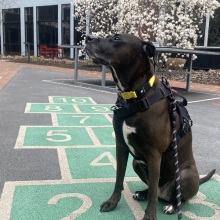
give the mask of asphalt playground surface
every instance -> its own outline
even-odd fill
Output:
[[[0,220],[57,220],[64,219],[97,220],[142,219],[147,202],[137,202],[132,199],[132,192],[146,188],[132,170],[131,165],[132,158],[130,158],[125,180],[123,195],[117,207],[113,212],[105,213],[99,213],[99,207],[102,202],[109,198],[114,187],[116,162],[115,157],[115,151],[114,134],[111,122],[112,112],[109,110],[116,100],[115,92],[87,87],[75,86],[72,80],[73,76],[65,73],[24,68],[0,91],[0,197]],[[193,121],[193,149],[199,172],[203,176],[215,168],[217,172],[212,179],[201,186],[198,195],[183,206],[183,219],[209,220],[220,220],[220,158],[220,94],[206,93],[192,91],[188,92],[181,91],[189,101],[188,109]],[[160,201],[158,206],[157,215],[158,220],[177,219],[177,215],[167,215],[162,212],[164,202]]]

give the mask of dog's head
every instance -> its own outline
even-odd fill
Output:
[[[122,84],[126,87],[140,74],[149,72],[151,64],[148,59],[155,56],[155,49],[154,45],[150,42],[146,42],[135,36],[130,34],[115,34],[105,38],[94,36],[86,36],[86,45],[85,49],[90,58],[92,58],[95,63],[106,65],[111,67],[117,73],[117,77]],[[114,77],[114,73],[113,76],[117,84],[118,80]]]
[[[86,45],[85,49],[89,57],[93,59],[95,63],[99,63],[105,65],[109,65],[113,66],[123,62],[128,63],[130,59],[134,60],[136,58],[140,56],[146,57],[154,57],[155,55],[155,49],[154,45],[150,42],[142,41],[141,39],[130,34],[115,34],[104,38],[90,35],[86,37]]]

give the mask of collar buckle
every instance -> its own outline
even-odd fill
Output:
[[[137,95],[135,91],[132,91],[128,92],[124,92],[119,94],[121,95],[123,99],[126,99],[137,98]]]

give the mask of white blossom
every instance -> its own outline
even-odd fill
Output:
[[[198,38],[202,37],[198,24],[203,22],[203,21],[208,11],[212,17],[214,14],[214,10],[220,7],[220,3],[216,0],[139,0],[74,0],[75,12],[75,16],[78,20],[77,30],[85,33],[86,25],[86,13],[90,13],[90,33],[100,35],[106,36],[115,32],[130,33],[140,37],[145,40],[157,41],[164,46],[172,46],[184,48],[192,48],[196,46]]]

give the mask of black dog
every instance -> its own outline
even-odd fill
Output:
[[[148,199],[148,203],[143,220],[144,219],[152,220],[156,219],[156,209],[158,196],[173,205],[165,205],[164,212],[175,213],[176,196],[174,154],[171,146],[172,140],[172,132],[170,116],[170,104],[169,97],[172,92],[165,84],[160,82],[154,75],[154,70],[151,58],[155,56],[155,48],[150,42],[146,42],[132,35],[126,34],[116,34],[106,38],[102,38],[91,36],[86,36],[86,52],[92,58],[95,63],[103,64],[107,66],[111,69],[112,75],[118,91],[118,97],[114,111],[113,123],[116,135],[117,172],[115,188],[111,197],[101,205],[101,212],[107,212],[113,210],[117,205],[121,197],[121,192],[123,189],[123,184],[129,152],[134,156],[133,167],[138,176],[148,185],[148,189],[144,191],[137,191],[134,196],[135,199],[140,200]],[[181,200],[186,201],[196,195],[200,184],[208,180],[214,174],[215,170],[211,171],[204,179],[199,179],[198,173],[192,151],[192,136],[190,122],[190,118],[185,109],[182,117],[181,111],[180,107],[176,119],[176,125],[178,133],[178,144],[181,196]]]

